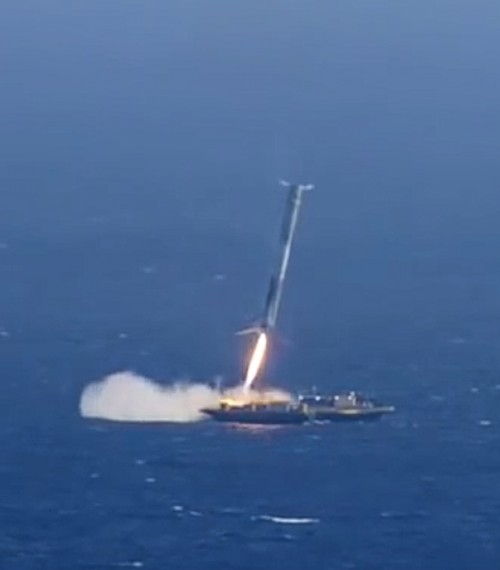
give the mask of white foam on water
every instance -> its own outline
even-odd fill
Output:
[[[315,524],[319,523],[319,519],[313,518],[304,518],[286,517],[267,515],[263,515],[256,518],[259,520],[272,522],[278,524]]]

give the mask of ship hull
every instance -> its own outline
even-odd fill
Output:
[[[383,416],[394,411],[394,409],[389,407],[385,408],[366,409],[344,410],[330,410],[326,409],[318,410],[310,410],[310,418],[314,421],[342,423],[361,422],[367,422],[378,421]]]
[[[252,424],[259,425],[299,425],[310,422],[352,423],[353,422],[370,422],[379,420],[382,416],[395,411],[390,406],[370,409],[335,410],[326,408],[302,410],[304,409],[285,410],[281,411],[275,410],[247,410],[237,408],[231,409],[206,409],[201,411],[216,421],[226,423]]]
[[[271,410],[253,411],[233,409],[223,410],[210,409],[202,411],[216,421],[226,423],[250,424],[259,425],[299,425],[304,423],[309,420],[306,415],[300,411],[277,411]]]

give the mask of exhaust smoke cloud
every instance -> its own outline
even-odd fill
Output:
[[[143,422],[193,422],[204,418],[199,409],[206,407],[217,406],[219,401],[219,395],[217,391],[202,383],[177,383],[169,386],[165,386],[154,381],[131,372],[121,372],[110,375],[99,382],[92,383],[85,388],[80,398],[80,413],[83,417],[104,419],[118,421]]]
[[[291,395],[286,392],[273,389],[264,391],[248,390],[241,386],[229,389],[222,393],[203,383],[178,382],[171,385],[164,385],[132,372],[119,372],[106,377],[101,381],[92,383],[83,390],[80,400],[80,413],[82,417],[127,422],[174,422],[181,423],[194,422],[207,418],[199,411],[204,408],[218,407],[221,400],[229,398],[242,404],[251,402],[290,401]]]

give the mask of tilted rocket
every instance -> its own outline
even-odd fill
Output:
[[[272,274],[265,303],[262,321],[259,327],[263,330],[268,330],[274,328],[276,321],[283,291],[284,282],[290,257],[291,249],[302,199],[303,192],[312,189],[313,185],[300,185],[283,182],[281,183],[289,188],[286,206],[280,237],[280,252],[278,260],[277,271]]]
[[[313,185],[300,185],[283,182],[281,183],[289,189],[280,237],[280,253],[277,267],[271,278],[261,321],[257,326],[240,333],[256,332],[258,336],[247,370],[243,386],[244,393],[248,393],[261,367],[266,353],[268,334],[275,326],[283,290],[284,282],[288,265],[303,192],[312,189]]]
[[[244,330],[239,334],[244,334],[252,332],[263,332],[271,330],[275,327],[280,304],[295,231],[302,199],[303,191],[313,190],[313,185],[307,185],[293,184],[282,181],[281,184],[289,189],[287,199],[280,236],[280,245],[278,258],[276,268],[271,277],[265,303],[262,317],[257,326]]]

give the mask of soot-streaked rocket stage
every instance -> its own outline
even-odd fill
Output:
[[[243,424],[278,425],[302,424],[316,421],[329,422],[372,421],[394,411],[393,407],[380,404],[353,391],[345,393],[322,396],[314,393],[310,396],[299,395],[295,397],[285,392],[254,387],[254,383],[263,367],[269,343],[269,337],[275,328],[287,270],[303,192],[312,189],[313,185],[303,185],[283,183],[289,190],[280,238],[279,258],[275,270],[272,274],[264,306],[263,315],[257,326],[240,332],[240,334],[253,333],[256,337],[245,377],[241,385],[234,389],[223,392],[218,407],[204,408],[200,411],[219,422]]]
[[[262,319],[256,327],[241,332],[243,333],[255,333],[257,337],[253,351],[244,380],[243,387],[244,394],[249,392],[259,372],[262,368],[266,353],[269,334],[275,327],[280,304],[294,236],[301,204],[303,192],[313,189],[313,185],[302,185],[283,182],[281,184],[289,189],[280,237],[280,244],[279,255],[276,268],[271,277],[263,311]]]

